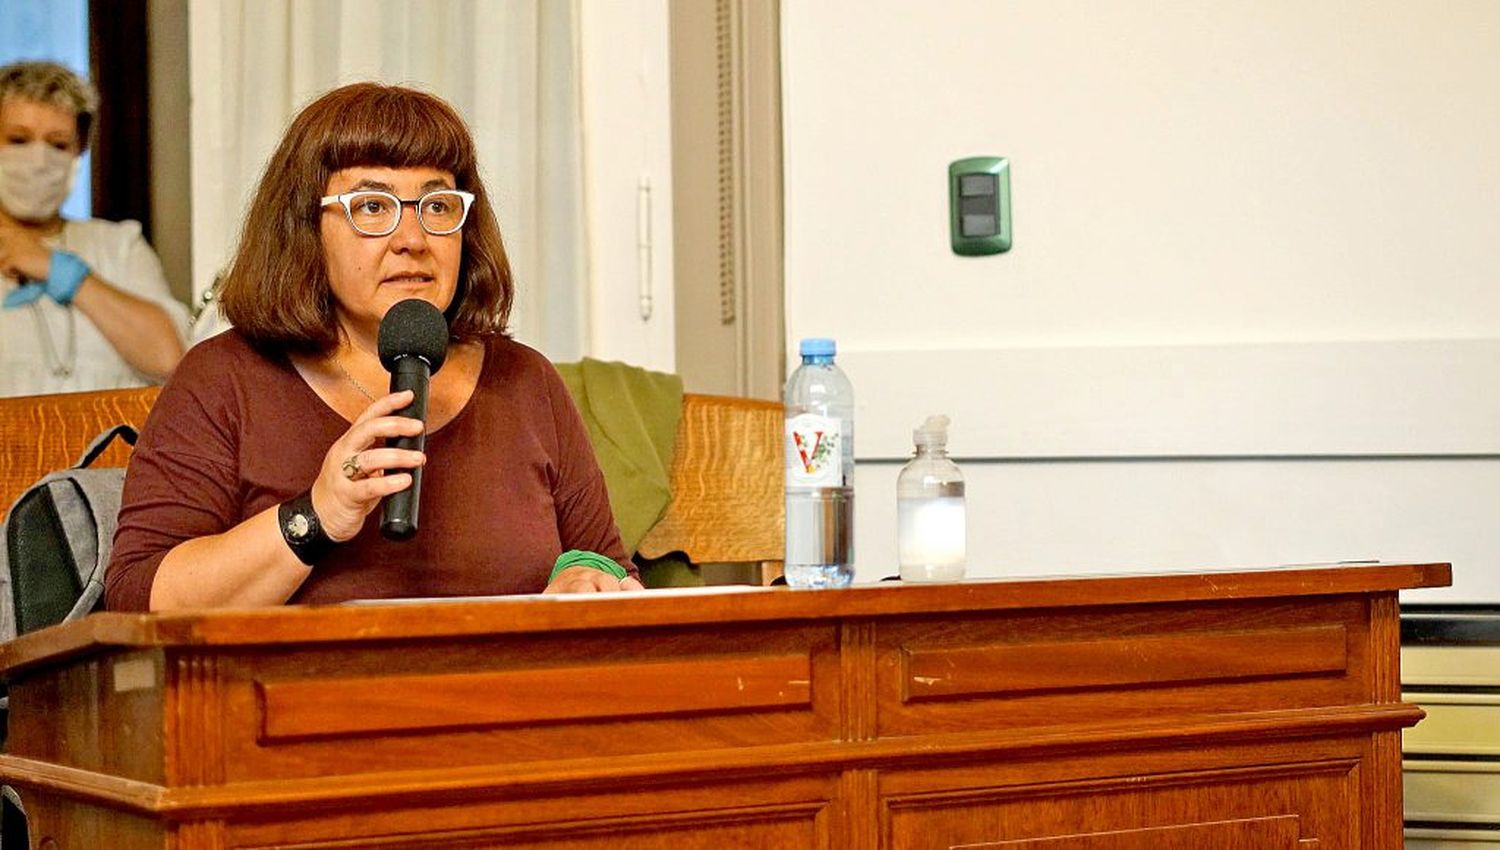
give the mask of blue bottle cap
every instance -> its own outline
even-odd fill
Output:
[[[805,338],[800,341],[799,350],[799,355],[804,357],[811,356],[836,356],[836,340],[829,338]]]

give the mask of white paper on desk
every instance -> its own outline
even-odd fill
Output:
[[[541,599],[563,601],[594,599],[605,599],[701,596],[772,591],[774,588],[750,585],[714,585],[584,593],[552,594],[522,594],[487,596],[428,597],[412,598],[364,599],[349,600],[341,604],[358,605],[399,605],[514,601]]]

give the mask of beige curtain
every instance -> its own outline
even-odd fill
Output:
[[[451,101],[471,125],[479,151],[480,166],[495,203],[517,282],[515,336],[559,361],[582,356],[587,326],[587,241],[583,223],[576,0],[206,0],[190,5],[190,55],[194,289],[200,298],[231,258],[246,205],[266,161],[296,109],[331,87],[363,79],[405,84],[427,89]],[[215,328],[212,311],[200,325],[200,336]]]

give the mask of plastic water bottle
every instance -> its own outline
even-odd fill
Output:
[[[948,416],[928,416],[921,427],[914,431],[915,455],[900,472],[897,482],[898,508],[898,557],[902,581],[956,581],[963,578],[966,564],[966,521],[964,482],[960,470],[947,456]]]
[[[786,547],[784,569],[788,585],[795,588],[844,588],[852,582],[854,569],[853,522],[854,430],[852,385],[835,363],[836,343],[831,339],[802,339],[799,350],[803,362],[789,377],[785,391]]]

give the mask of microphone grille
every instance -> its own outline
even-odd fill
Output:
[[[432,373],[436,373],[445,361],[449,335],[448,323],[440,310],[425,300],[412,298],[400,301],[390,308],[380,324],[378,338],[378,351],[381,362],[388,371],[393,371],[397,359],[417,355],[428,362]]]

